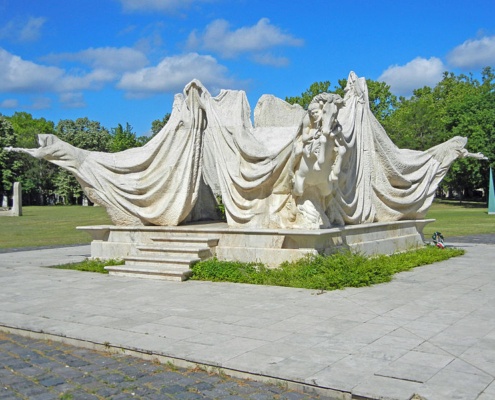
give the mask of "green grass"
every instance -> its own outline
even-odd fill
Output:
[[[23,208],[23,217],[0,217],[0,248],[11,248],[84,244],[89,243],[92,239],[87,233],[74,229],[78,226],[112,224],[103,207],[61,206],[30,206]],[[449,237],[486,233],[495,233],[495,215],[488,215],[486,206],[478,203],[463,203],[435,202],[428,213],[427,218],[433,218],[437,221],[425,227],[425,238],[430,239],[433,232],[438,231],[443,234],[447,242]]]
[[[495,234],[495,215],[488,215],[486,204],[481,203],[465,203],[442,201],[435,201],[425,218],[437,219],[435,222],[427,225],[424,230],[425,239],[430,239],[432,234],[436,231],[441,232],[445,238],[447,242],[449,237],[490,233]]]
[[[65,269],[81,271],[88,272],[95,272],[99,273],[108,274],[108,271],[103,268],[106,266],[124,265],[124,260],[113,259],[107,260],[91,259],[93,260],[86,260],[82,262],[78,263],[72,263],[54,266],[50,268]]]
[[[341,289],[345,287],[361,287],[390,281],[393,275],[419,266],[433,263],[464,254],[464,250],[453,248],[440,249],[432,245],[422,249],[388,256],[379,256],[371,258],[351,253],[339,253],[329,256],[309,256],[294,262],[285,262],[277,269],[269,269],[264,266],[253,263],[248,264],[239,262],[220,261],[216,259],[211,259],[199,262],[192,267],[193,271],[192,279],[210,281],[224,281],[242,283],[291,287],[324,290],[330,290]]]
[[[74,229],[78,226],[112,224],[103,207],[63,206],[30,206],[28,207],[23,207],[23,216],[19,217],[0,217],[0,248],[11,248],[64,245],[81,244],[90,243],[91,239],[90,235],[85,232]]]

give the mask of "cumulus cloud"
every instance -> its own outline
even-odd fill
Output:
[[[69,93],[64,93],[60,95],[60,101],[62,104],[64,108],[82,108],[86,106],[86,104],[83,97],[83,94],[79,92],[67,92]]]
[[[203,33],[193,31],[189,36],[187,44],[189,48],[206,50],[215,52],[225,57],[234,57],[242,53],[249,53],[265,51],[268,49],[280,46],[301,46],[303,41],[283,32],[280,28],[270,24],[269,18],[261,18],[255,26],[243,27],[236,30],[231,30],[228,22],[220,19],[214,21],[208,25]]]
[[[19,105],[19,103],[17,99],[6,99],[0,102],[0,108],[13,109],[18,107]]]
[[[33,102],[30,108],[38,110],[43,109],[47,109],[51,107],[51,99],[46,97],[36,97]]]
[[[175,93],[181,91],[186,84],[193,79],[198,79],[207,86],[214,92],[223,87],[230,87],[234,86],[233,80],[227,77],[227,68],[217,63],[215,58],[194,53],[187,53],[189,54],[165,58],[156,67],[147,67],[135,72],[129,72],[124,74],[117,87],[126,91],[128,96],[135,97],[143,97],[158,93]]]
[[[28,21],[20,30],[19,36],[19,40],[23,42],[31,41],[35,41],[39,39],[41,34],[41,30],[43,26],[46,21],[46,19],[42,17],[31,17]]]
[[[188,7],[195,3],[207,2],[210,0],[120,0],[121,3],[125,11],[130,12],[141,11],[150,12],[154,11],[165,12],[173,12],[179,9],[187,8]]]
[[[474,40],[471,39],[456,47],[447,55],[447,60],[452,66],[456,67],[469,69],[470,68],[481,68],[495,65],[495,36],[487,36],[482,38]]]
[[[56,67],[40,65],[30,61],[24,60],[20,57],[12,54],[1,48],[0,49],[0,92],[40,92],[54,89],[58,84],[64,75],[64,70]]]
[[[47,19],[43,17],[30,17],[27,21],[17,20],[12,20],[8,22],[0,28],[0,39],[6,39],[17,42],[31,42],[35,41],[39,39],[41,35],[41,31],[43,26]]]
[[[271,54],[267,53],[263,54],[254,54],[253,59],[256,63],[260,64],[273,66],[278,67],[284,67],[288,65],[289,63],[289,59],[285,57],[277,57]]]
[[[74,53],[66,53],[54,54],[44,57],[44,60],[53,62],[70,61],[77,62],[88,65],[96,69],[104,69],[116,72],[121,72],[134,70],[142,68],[148,64],[148,60],[145,54],[135,49],[128,47],[114,48],[116,47],[103,47],[99,48],[91,48]]]
[[[56,89],[59,91],[75,91],[87,89],[91,90],[95,90],[100,89],[107,83],[116,80],[118,76],[113,72],[108,70],[102,69],[97,69],[81,75],[67,75],[62,78],[58,84]]]
[[[382,74],[377,80],[383,81],[390,85],[393,94],[406,96],[411,95],[413,90],[425,86],[434,86],[442,79],[443,73],[446,69],[443,63],[439,58],[433,57],[429,59],[418,57],[402,66],[396,65],[391,66],[386,70]]]
[[[21,93],[64,92],[71,92],[83,90],[96,90],[101,88],[107,83],[117,80],[121,75],[109,69],[97,68],[86,72],[84,71],[70,72],[58,67],[41,65],[30,61],[25,60],[0,48],[0,92]],[[92,62],[96,65],[105,63],[94,60]],[[136,65],[143,65],[143,63],[135,64]]]

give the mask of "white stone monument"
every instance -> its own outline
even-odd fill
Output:
[[[229,254],[247,254],[243,258],[277,260],[285,256],[274,257],[270,249],[291,249],[298,257],[305,251],[326,251],[332,244],[318,237],[325,230],[338,230],[341,239],[332,236],[333,245],[359,248],[367,239],[351,239],[344,231],[363,238],[361,225],[369,226],[366,231],[391,231],[382,224],[405,221],[418,230],[432,202],[437,188],[453,161],[460,157],[484,157],[465,151],[466,138],[457,137],[426,151],[401,150],[395,146],[370,110],[366,81],[350,72],[344,98],[334,94],[323,93],[314,98],[307,111],[273,96],[263,95],[254,111],[254,127],[251,121],[251,111],[244,92],[224,90],[214,98],[199,81],[193,81],[186,86],[183,94],[176,95],[170,119],[160,132],[144,146],[117,153],[100,153],[79,149],[52,135],[39,135],[39,149],[11,149],[49,160],[73,173],[92,202],[105,207],[115,226],[114,230],[94,228],[93,233],[100,241],[94,245],[94,256],[103,256],[107,253],[132,253],[134,248],[110,245],[103,251],[101,242],[112,241],[110,232],[116,232],[114,242],[150,241],[151,233],[162,227],[184,226],[189,222],[215,219],[218,198],[224,204],[229,232],[240,229],[258,232],[252,240],[243,243],[231,238]],[[413,241],[391,239],[379,235],[368,241],[387,244],[375,252],[392,252],[423,243],[418,232]],[[311,233],[313,240],[302,239],[302,231]],[[268,238],[270,230],[277,230],[277,238]],[[225,239],[217,244],[217,250],[221,249]],[[374,253],[372,244],[365,252]],[[137,229],[141,234],[130,234]]]

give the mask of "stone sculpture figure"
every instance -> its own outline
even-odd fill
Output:
[[[342,136],[342,129],[337,118],[339,110],[344,103],[339,95],[324,93],[315,97],[308,107],[308,111],[299,128],[298,137],[293,149],[294,153],[294,173],[292,194],[297,205],[298,210],[319,226],[330,226],[331,222],[326,218],[327,198],[331,196],[341,168],[342,158],[346,151],[345,143]]]
[[[268,95],[261,97],[254,111],[254,127],[250,117],[251,111],[244,92],[224,90],[214,98],[199,81],[192,81],[175,99],[170,119],[160,132],[143,147],[110,154],[78,149],[52,135],[39,135],[39,149],[15,149],[52,162],[72,172],[90,200],[105,207],[115,225],[176,225],[187,222],[214,218],[217,198],[222,197],[229,226],[316,229],[340,225],[423,218],[432,202],[438,185],[455,159],[468,156],[483,157],[466,152],[466,138],[455,138],[424,152],[400,149],[395,146],[370,111],[366,81],[350,72],[344,99],[334,94],[323,93],[314,98],[308,111]]]

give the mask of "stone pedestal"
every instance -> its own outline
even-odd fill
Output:
[[[91,246],[91,257],[104,259],[142,256],[141,248],[151,245],[155,247],[160,243],[165,243],[189,241],[196,237],[201,239],[217,241],[215,246],[211,248],[211,254],[222,260],[236,260],[246,262],[261,262],[271,267],[275,267],[286,261],[292,261],[300,258],[309,253],[319,253],[328,254],[347,249],[367,255],[388,254],[419,248],[424,245],[422,232],[425,225],[435,220],[412,220],[392,222],[364,224],[327,229],[311,230],[287,229],[257,229],[229,228],[226,223],[216,223],[194,224],[171,227],[147,226],[132,227],[126,226],[89,226],[76,228],[88,232],[93,238]]]

